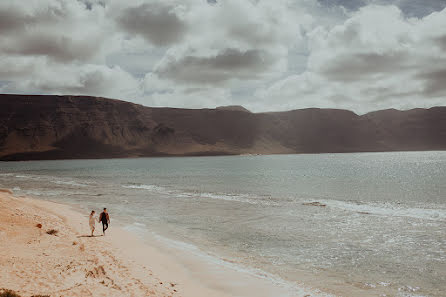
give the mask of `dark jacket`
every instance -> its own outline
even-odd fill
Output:
[[[109,214],[107,213],[102,212],[100,215],[99,220],[100,221],[104,223],[107,223],[107,225],[110,221]]]

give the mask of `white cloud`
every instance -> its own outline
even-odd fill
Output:
[[[109,27],[105,20],[103,7],[87,10],[83,4],[77,1],[35,0],[27,1],[25,6],[22,2],[5,0],[0,3],[0,32],[0,54],[11,56],[42,56],[62,62],[81,61],[91,61],[102,56],[104,48],[110,48],[107,31]]]
[[[446,10],[432,13],[420,19],[407,17],[408,1],[398,0],[405,13],[395,6],[367,5],[358,10],[356,1],[342,0],[335,2],[304,0],[234,0],[216,1],[194,0],[32,0],[26,1],[2,0],[0,4],[0,91],[24,93],[79,94],[113,97],[156,106],[211,107],[227,104],[242,104],[254,111],[277,110],[306,107],[326,107],[351,108],[359,112],[390,107],[404,108],[445,104]],[[381,0],[369,0],[362,3],[382,3]],[[416,10],[412,15],[420,15]]]
[[[430,106],[446,103],[446,85],[444,76],[446,72],[446,53],[443,47],[446,34],[446,9],[420,19],[404,17],[399,8],[392,6],[383,6],[369,5],[352,14],[343,24],[327,29],[319,27],[308,34],[310,53],[306,72],[300,75],[293,75],[277,82],[268,88],[257,91],[257,96],[265,100],[280,100],[293,103],[286,106],[297,108],[315,106],[350,108],[360,112],[389,107],[408,108]]]
[[[205,107],[209,108],[213,108],[232,104],[233,100],[231,93],[228,89],[222,88],[205,88],[175,88],[175,89],[156,91],[150,94],[140,97],[137,102],[148,106],[186,108],[201,108]],[[212,101],[208,99],[212,97]]]
[[[113,33],[112,24],[107,21],[105,7],[98,5],[92,5],[88,8],[84,3],[77,1],[59,0],[31,0],[24,3],[16,1],[1,1],[0,6],[0,16],[9,16],[1,21],[0,50],[0,79],[2,83],[1,92],[28,93],[67,94],[74,94],[121,97],[138,94],[139,82],[134,77],[117,66],[110,66],[105,65],[107,54],[118,49],[120,45],[118,41],[120,37]]]
[[[231,0],[219,2],[213,5],[208,5],[198,0],[190,0],[177,5],[171,4],[170,14],[176,12],[181,16],[173,17],[175,25],[179,18],[188,30],[174,40],[172,46],[156,66],[154,72],[158,74],[159,78],[169,80],[174,83],[187,84],[195,86],[214,85],[218,88],[221,84],[229,81],[250,80],[256,80],[279,75],[287,70],[287,60],[289,48],[301,41],[300,24],[311,22],[311,17],[303,13],[292,12],[287,1],[277,1],[273,3],[269,1],[239,1]],[[143,27],[142,23],[133,25],[139,28]],[[146,30],[149,35],[152,29]]]
[[[6,63],[15,63],[16,67],[15,72],[17,77],[20,77],[22,73],[27,72],[28,79],[17,79],[10,81],[0,88],[1,92],[12,93],[20,93],[24,90],[30,93],[64,94],[77,95],[107,96],[111,97],[126,98],[130,99],[141,96],[140,87],[140,82],[131,75],[118,67],[109,67],[102,65],[91,64],[73,65],[63,65],[54,63],[43,58],[37,59],[23,58],[25,59],[7,60]],[[0,72],[0,79],[7,81],[11,77],[9,73]],[[0,68],[6,64],[0,63]]]

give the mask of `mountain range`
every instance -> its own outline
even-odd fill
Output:
[[[16,160],[99,158],[162,156],[188,156],[211,155],[323,153],[446,150],[446,107],[401,111],[393,109],[383,110],[360,115],[348,110],[312,108],[280,112],[253,113],[240,106],[231,106],[207,109],[154,108],[112,99],[84,96],[29,95],[0,94],[0,161]]]

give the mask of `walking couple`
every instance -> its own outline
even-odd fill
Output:
[[[98,222],[102,222],[103,228],[103,234],[105,237],[105,230],[107,230],[109,225],[110,221],[109,215],[106,208],[104,208],[102,213],[101,213],[99,217]],[[93,236],[93,232],[94,234],[96,220],[95,216],[95,212],[93,209],[92,211],[89,218],[89,224],[91,231],[91,236]]]

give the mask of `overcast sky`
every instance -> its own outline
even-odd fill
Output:
[[[314,107],[351,109],[359,113],[388,108],[408,109],[446,104],[446,0],[159,0],[0,0],[0,92],[32,94],[79,94],[115,98],[151,106],[165,106],[195,108],[229,105],[242,105],[253,111],[272,111]]]

